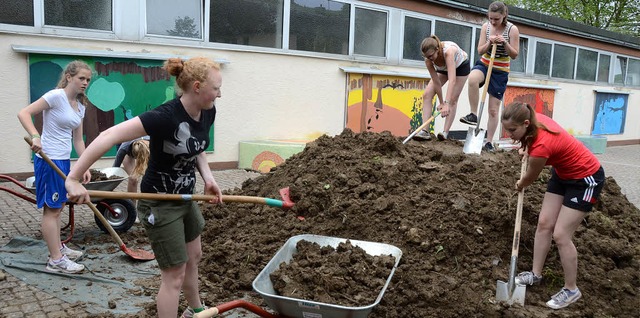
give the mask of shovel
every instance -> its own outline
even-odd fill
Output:
[[[129,199],[162,200],[198,201],[209,201],[217,197],[214,195],[182,194],[145,193],[129,192],[116,192],[106,191],[88,190],[89,195],[92,197],[110,199]],[[279,207],[284,209],[288,209],[292,208],[294,204],[289,198],[289,187],[279,190],[283,200],[251,196],[222,195],[223,202],[231,202],[248,203],[263,204],[274,207]]]
[[[489,64],[485,80],[477,118],[477,122],[476,127],[470,127],[468,131],[463,149],[464,154],[480,154],[482,149],[485,134],[485,130],[479,128],[480,126],[482,114],[488,89],[494,61],[497,44],[494,43],[492,46],[492,50]]]
[[[89,201],[85,204],[87,204],[108,231],[124,253],[137,260],[147,261],[155,259],[155,255],[151,252],[143,250],[132,250],[128,249],[119,236],[115,231],[110,224],[91,201]],[[64,180],[66,180],[66,176],[51,160],[41,149],[38,153]],[[28,137],[24,137],[25,141],[30,145],[32,145],[31,139]]]
[[[420,126],[409,135],[402,143],[405,144],[415,136],[418,132],[426,127],[433,119],[441,113],[439,111],[435,111],[437,112],[433,115]]]
[[[496,301],[502,302],[506,302],[510,305],[517,303],[524,306],[525,298],[526,286],[516,284],[515,279],[519,246],[523,202],[524,196],[524,189],[518,193],[517,213],[516,213],[511,260],[509,272],[509,279],[508,283],[499,280],[497,281],[496,296]],[[528,156],[525,155],[522,162],[520,179],[525,174],[528,162]]]

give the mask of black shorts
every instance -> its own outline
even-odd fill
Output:
[[[598,171],[591,176],[579,179],[564,180],[558,177],[558,176],[553,168],[551,170],[552,175],[548,183],[547,192],[564,196],[563,205],[573,209],[585,212],[591,211],[594,205],[598,200],[605,181],[605,174],[603,169],[601,166]]]
[[[467,58],[461,65],[456,68],[456,75],[457,77],[464,76],[468,76],[470,73],[471,69],[469,60]],[[449,73],[446,71],[437,71],[437,73],[443,74],[447,75]]]

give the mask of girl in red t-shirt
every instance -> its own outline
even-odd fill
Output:
[[[580,299],[581,293],[576,284],[577,270],[577,251],[572,239],[574,233],[588,212],[591,211],[599,196],[605,182],[605,174],[597,158],[580,142],[549,117],[538,113],[528,104],[516,102],[505,107],[502,116],[502,123],[508,135],[513,139],[521,142],[521,152],[529,156],[527,171],[516,184],[516,189],[520,191],[534,182],[542,170],[548,165],[552,166],[551,175],[543,201],[538,221],[535,237],[532,270],[520,273],[516,278],[516,283],[523,285],[531,285],[539,283],[542,278],[542,269],[553,239],[557,246],[564,272],[564,287],[547,302],[547,306],[554,309],[563,308]]]

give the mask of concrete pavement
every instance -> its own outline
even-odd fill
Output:
[[[70,304],[61,299],[26,284],[17,278],[5,273],[0,273],[0,317],[12,318],[17,317],[86,317],[90,315],[83,309],[83,304]],[[40,225],[41,211],[37,209],[34,204],[4,191],[0,191],[0,246],[4,246],[13,237],[17,235],[32,237],[40,239]],[[607,176],[612,176],[622,188],[622,192],[636,207],[640,208],[640,145],[610,147],[606,149],[604,154],[597,155],[603,166]],[[225,190],[239,187],[246,180],[260,175],[257,173],[239,170],[212,171],[219,185]],[[75,220],[76,233],[84,231],[95,231],[97,227],[94,220],[93,213],[86,207],[76,207]],[[122,182],[115,191],[126,191],[126,182]],[[10,183],[0,183],[0,186],[11,187]],[[21,190],[15,186],[16,191]]]

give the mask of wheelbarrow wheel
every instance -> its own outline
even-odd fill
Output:
[[[135,207],[132,201],[127,199],[106,199],[98,202],[96,205],[100,212],[116,232],[123,233],[128,231],[132,227],[135,222],[137,215]],[[109,233],[97,216],[93,216],[98,227],[105,233]]]

